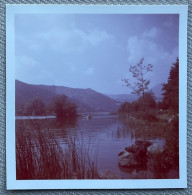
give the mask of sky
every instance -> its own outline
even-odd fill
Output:
[[[178,56],[179,42],[179,15],[175,14],[147,14],[143,15],[133,14],[47,14],[17,14],[15,17],[15,55],[16,79],[31,84],[36,84],[55,85],[76,88],[90,88],[99,92],[107,94],[128,94],[132,91],[124,85],[122,79],[127,78],[132,82],[136,82],[135,81],[129,71],[129,67],[138,63],[143,56],[145,64],[153,64],[153,71],[145,75],[147,79],[150,79],[150,88],[158,84],[167,82],[171,66],[176,60]]]

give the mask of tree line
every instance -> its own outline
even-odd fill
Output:
[[[58,118],[72,118],[77,116],[77,108],[75,104],[69,100],[68,100],[67,96],[63,95],[59,95],[57,96],[52,98],[51,102],[48,104],[47,105],[39,98],[38,97],[29,102],[22,103],[18,109],[16,109],[16,115],[19,116],[39,116],[54,115]]]
[[[162,84],[162,89],[163,101],[156,103],[153,93],[148,91],[148,87],[150,83],[150,80],[146,78],[146,74],[152,71],[153,65],[149,64],[144,66],[144,58],[142,58],[138,64],[134,66],[130,66],[129,70],[132,75],[134,82],[130,82],[128,78],[122,79],[126,86],[132,89],[132,93],[140,96],[137,100],[131,103],[129,102],[125,102],[120,105],[118,112],[121,113],[125,113],[129,114],[139,112],[146,118],[147,117],[152,119],[156,119],[151,113],[156,109],[161,109],[166,110],[168,109],[175,113],[179,113],[179,58],[177,58],[176,62],[172,64],[169,75],[167,83]],[[66,95],[60,95],[53,98],[51,102],[47,106],[40,98],[36,98],[29,102],[22,103],[19,108],[16,108],[16,115],[26,116],[30,116],[55,115],[59,118],[68,117],[76,117],[77,113],[77,108],[75,104],[69,100]]]
[[[142,58],[138,64],[134,66],[130,66],[129,72],[130,71],[135,82],[130,82],[129,79],[123,79],[123,81],[126,85],[128,87],[132,89],[132,93],[140,96],[138,100],[131,103],[129,102],[124,102],[124,103],[120,105],[118,112],[120,113],[124,113],[128,114],[138,112],[142,113],[143,116],[148,117],[153,117],[148,113],[152,113],[149,111],[154,111],[155,109],[168,110],[175,114],[179,114],[179,58],[176,59],[176,62],[173,63],[170,70],[168,79],[167,83],[162,84],[162,92],[163,98],[161,102],[156,103],[155,98],[152,92],[147,92],[149,83],[150,85],[150,80],[148,80],[145,76],[148,72],[152,71],[153,65],[150,64],[146,65],[143,64],[144,58]]]

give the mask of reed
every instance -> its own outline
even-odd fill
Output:
[[[61,144],[54,138],[55,136],[49,128],[49,122],[46,118],[45,120],[29,120],[27,121],[23,120],[17,121],[16,126],[16,176],[18,180],[24,180],[31,179],[29,180],[40,179],[94,179],[98,177],[95,158],[92,158],[88,150],[83,141],[80,137],[74,136],[66,137],[65,142],[68,144]]]

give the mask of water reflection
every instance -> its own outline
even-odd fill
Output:
[[[26,143],[21,147],[29,148],[26,151],[33,146],[37,147],[42,148],[42,144],[47,147],[56,147],[62,157],[64,153],[60,150],[65,151],[70,149],[74,150],[73,145],[78,146],[78,148],[85,148],[91,161],[94,161],[97,165],[97,170],[102,171],[108,170],[115,173],[118,177],[123,178],[151,178],[152,173],[146,170],[146,168],[140,170],[136,169],[123,169],[118,167],[118,155],[120,151],[124,150],[124,148],[131,145],[135,143],[136,138],[138,138],[138,134],[133,127],[125,122],[117,116],[105,115],[107,114],[100,115],[98,114],[94,116],[89,121],[84,118],[79,118],[71,120],[57,120],[53,118],[39,120],[35,119],[31,120],[16,120],[16,128],[17,144],[18,148],[21,148],[20,143],[24,142],[26,136],[31,140]],[[163,144],[164,139],[158,139],[158,136],[153,137],[153,136],[148,135],[148,138]],[[41,133],[42,139],[41,146],[38,146],[36,132]],[[147,137],[147,135],[140,133],[139,138]],[[79,149],[78,151],[79,155],[85,155]],[[64,163],[62,159],[59,164]],[[78,158],[73,156],[70,158]],[[67,173],[63,173],[63,177]],[[83,164],[83,158],[82,160],[81,164]],[[48,142],[48,146],[46,143],[43,142]],[[78,167],[75,165],[75,169]],[[76,152],[72,152],[73,154]],[[59,177],[57,174],[57,178]]]

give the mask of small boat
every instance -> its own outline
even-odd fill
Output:
[[[90,114],[86,116],[86,119],[91,119],[92,117]]]
[[[88,120],[89,119],[93,118],[92,117],[89,113],[88,115],[85,114],[80,114],[77,116]]]

